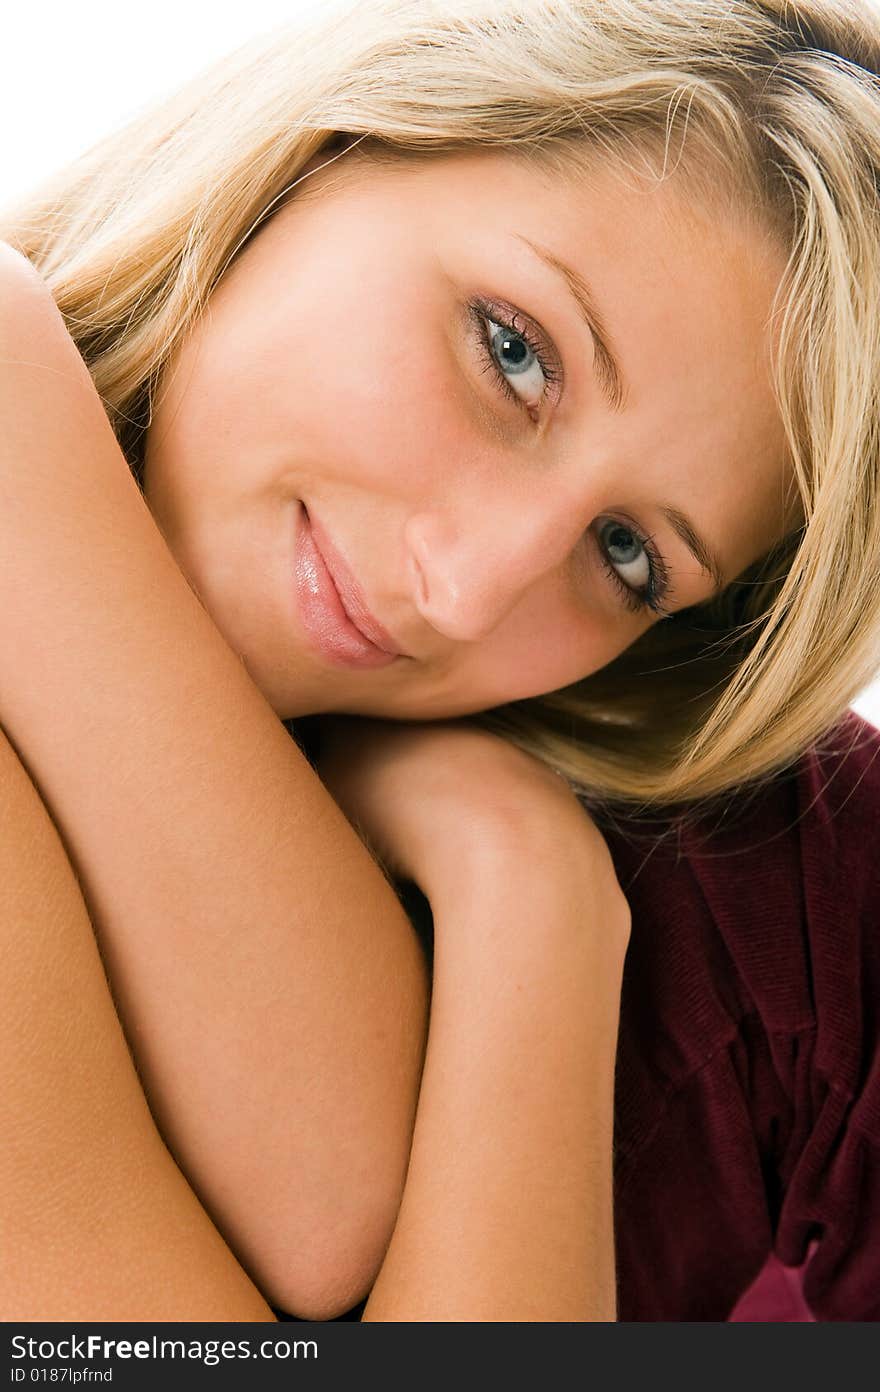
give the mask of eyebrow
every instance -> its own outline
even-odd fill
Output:
[[[664,506],[660,510],[673,529],[695,558],[703,571],[713,580],[716,594],[724,589],[726,583],[717,557],[684,514],[675,508]]]
[[[515,234],[517,239],[526,245],[549,267],[562,277],[575,301],[594,342],[596,368],[601,388],[612,409],[618,413],[624,404],[625,392],[622,372],[610,344],[610,336],[588,285],[581,275],[561,260],[551,251],[521,234]]]
[[[521,234],[516,234],[518,240],[524,243],[547,265],[563,278],[594,341],[596,366],[601,388],[613,410],[619,412],[624,404],[625,392],[623,377],[619,364],[610,345],[610,336],[589,287],[581,275],[561,260],[551,251]],[[718,558],[684,513],[674,507],[662,507],[660,511],[703,570],[713,581],[716,593],[724,589],[726,583]]]

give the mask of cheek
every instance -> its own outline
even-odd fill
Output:
[[[209,327],[189,340],[165,370],[160,385],[147,438],[145,482],[148,497],[159,509],[174,498],[178,507],[209,505],[211,497],[246,492],[258,478],[261,462],[277,453],[277,440],[291,428],[279,403],[285,404],[277,382],[277,363],[247,338]]]
[[[390,496],[417,504],[437,492],[438,482],[451,487],[454,462],[467,456],[466,417],[458,396],[462,386],[436,332],[426,325],[421,335],[410,312],[391,313],[386,310],[381,318],[366,318],[363,330],[353,332],[349,318],[342,329],[334,319],[309,328],[307,353],[291,340],[279,350],[288,362],[299,360],[298,370],[280,375],[276,367],[271,378],[273,392],[289,398],[287,441],[298,464],[321,478],[337,479],[379,497]]]
[[[493,705],[538,696],[572,684],[605,667],[638,637],[648,623],[626,616],[619,621],[607,613],[563,602],[555,605],[536,596],[531,600],[523,601],[486,642],[460,655],[456,678],[459,687],[469,689],[476,698]]]

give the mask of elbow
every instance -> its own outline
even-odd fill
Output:
[[[279,1283],[276,1292],[267,1292],[266,1297],[274,1309],[308,1322],[325,1322],[337,1319],[353,1309],[368,1293],[369,1283],[353,1282],[348,1286],[337,1271],[324,1271],[316,1268],[306,1272],[285,1273],[285,1279]]]
[[[356,1253],[344,1252],[327,1259],[324,1254],[306,1255],[305,1260],[294,1258],[263,1287],[264,1295],[273,1307],[302,1320],[316,1322],[333,1320],[348,1312],[366,1296],[377,1274],[378,1266],[360,1261]]]
[[[387,1206],[380,1211],[367,1206],[346,1215],[339,1212],[315,1214],[307,1223],[299,1213],[295,1226],[279,1223],[268,1245],[263,1247],[262,1260],[252,1265],[254,1280],[273,1307],[306,1321],[328,1321],[346,1313],[367,1295],[377,1276],[389,1242],[396,1214],[396,1203],[393,1212]]]

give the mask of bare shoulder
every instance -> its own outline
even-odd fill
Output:
[[[72,338],[47,284],[29,260],[8,243],[0,241],[0,412],[5,420],[15,410],[22,390],[27,394],[38,386],[40,401],[47,401],[47,391],[69,400],[95,395],[89,372]]]
[[[29,260],[8,243],[0,241],[0,345],[4,362],[24,355],[23,349],[36,350],[41,358],[47,354],[60,366],[65,361],[69,367],[73,356],[79,355],[49,288],[38,271]]]
[[[5,328],[15,323],[20,316],[30,316],[48,314],[50,305],[58,313],[48,287],[37,270],[27,258],[7,242],[0,241],[0,323]]]
[[[0,239],[0,274],[4,279],[4,285],[7,277],[21,276],[26,278],[36,276],[39,280],[39,276],[32,264],[25,256],[10,244]]]

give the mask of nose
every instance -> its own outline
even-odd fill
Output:
[[[488,636],[520,599],[541,578],[559,569],[584,528],[571,499],[546,493],[539,499],[531,489],[531,497],[509,496],[502,500],[471,499],[467,509],[457,512],[439,506],[410,516],[404,531],[414,604],[423,618],[445,637],[462,642],[476,642]]]

